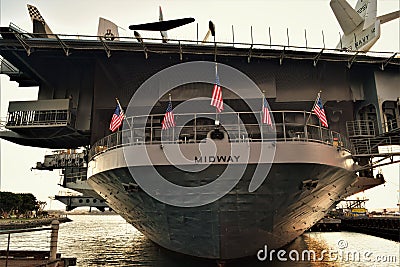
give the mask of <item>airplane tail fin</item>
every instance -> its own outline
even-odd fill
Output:
[[[103,38],[107,40],[119,40],[119,36],[118,27],[115,23],[111,22],[111,21],[101,17],[99,19],[98,30],[97,34],[98,38],[99,39]]]
[[[351,9],[353,9],[361,16],[359,17],[366,18],[369,14],[367,13],[372,13],[369,15],[373,15],[373,12],[371,11],[375,10],[375,16],[376,18],[376,14],[377,0],[358,0],[354,8]],[[368,10],[369,9],[371,10]]]
[[[56,38],[52,31],[51,31],[49,27],[42,16],[41,15],[38,9],[34,6],[27,4],[28,11],[32,21],[33,27],[33,33],[37,34],[36,37],[47,38]]]
[[[400,11],[396,11],[377,17],[377,0],[368,0],[370,1],[362,0],[358,0],[354,9],[344,0],[331,0],[330,4],[333,11],[338,20],[340,25],[345,33],[347,32],[343,29],[347,27],[352,27],[354,28],[360,24],[361,24],[363,18],[364,22],[363,29],[365,29],[375,23],[376,19],[379,19],[382,24],[398,18],[400,18]],[[352,24],[352,26],[348,25]]]
[[[367,2],[360,7],[361,11],[362,9],[361,13],[359,13],[364,19],[363,31],[365,29],[366,29],[375,23],[377,15],[377,0],[369,0],[369,2]],[[357,4],[356,6],[356,11],[358,12],[359,9],[357,9]],[[362,0],[358,0],[360,1]]]
[[[331,0],[330,3],[331,8],[335,15],[342,29],[345,34],[346,35],[352,32],[362,23],[363,23],[363,19],[356,10],[354,10],[346,0]],[[357,2],[359,3],[362,1],[360,0]]]
[[[354,9],[353,9],[346,0],[331,0],[330,5],[344,33],[337,48],[351,50],[368,51],[372,46],[380,37],[380,25],[384,23],[400,17],[400,11],[393,12],[382,16],[377,17],[377,0],[358,0]]]

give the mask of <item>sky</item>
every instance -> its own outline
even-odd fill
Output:
[[[216,41],[232,42],[232,25],[233,25],[235,42],[251,43],[250,27],[252,27],[254,43],[269,44],[269,28],[271,33],[272,44],[287,45],[287,28],[289,32],[289,45],[305,46],[305,29],[308,47],[323,47],[323,41],[327,48],[335,48],[339,40],[341,29],[329,5],[329,0],[272,0],[266,1],[210,0],[196,1],[152,0],[140,1],[132,0],[114,1],[92,0],[47,0],[0,0],[0,24],[5,27],[11,22],[28,31],[32,31],[32,24],[26,7],[28,3],[37,7],[54,33],[96,35],[99,16],[112,21],[118,25],[121,36],[133,36],[133,32],[128,29],[128,25],[158,21],[158,6],[162,5],[164,20],[191,17],[195,18],[196,22],[167,32],[170,39],[185,39],[196,40],[198,23],[199,39],[202,40],[208,29],[208,21],[212,20],[216,24]],[[46,209],[64,209],[62,204],[48,198],[65,189],[58,186],[60,179],[58,171],[31,171],[38,161],[42,161],[45,154],[49,154],[52,150],[18,146],[1,139],[0,191],[27,192],[33,193],[39,200],[48,202]],[[395,208],[399,197],[399,181],[400,163],[381,169],[388,182],[384,185],[368,191],[359,196],[368,198],[367,208],[373,209],[382,208]],[[38,88],[19,88],[17,83],[10,81],[7,75],[0,75],[0,121],[5,119],[9,101],[26,100],[33,100],[37,98]],[[400,51],[399,23],[398,19],[382,25],[380,38],[371,50],[375,51],[396,52]],[[400,9],[400,0],[378,0],[378,16]],[[141,34],[144,37],[160,38],[159,32]],[[356,0],[349,0],[350,6],[355,6]]]

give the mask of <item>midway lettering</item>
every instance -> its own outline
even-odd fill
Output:
[[[233,162],[231,163],[237,162],[235,163],[239,162],[240,156],[241,155],[232,155],[234,156],[228,155],[230,156],[222,155],[219,155],[215,156],[199,156],[201,157],[195,156],[194,158],[194,162],[195,164],[202,163],[215,163],[213,162],[222,163],[226,163]]]

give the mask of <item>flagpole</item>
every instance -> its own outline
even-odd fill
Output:
[[[263,111],[264,107],[265,95],[265,90],[263,90],[262,93],[263,98],[262,99],[262,104],[261,117],[261,121],[263,121]]]
[[[261,114],[261,130],[260,130],[262,142],[264,138],[263,137],[263,120],[264,108],[265,94],[265,90],[263,90],[262,93],[262,108],[260,116]]]
[[[316,98],[310,113],[307,120],[306,121],[305,125],[307,125],[308,122],[312,114],[312,110],[313,110],[317,102],[320,97],[320,95],[322,91],[320,90],[317,95],[317,98]]]
[[[216,112],[215,125],[218,126],[219,126],[218,115],[218,110],[216,107]],[[219,63],[215,62],[215,77],[217,77],[218,73],[218,68],[217,64]],[[218,79],[219,81],[219,76]],[[215,39],[214,40],[215,42]]]
[[[172,137],[171,135],[172,143],[174,142],[175,127],[171,127],[172,129]],[[171,93],[169,93],[169,101],[168,106],[170,102],[171,104],[172,102],[172,100]]]

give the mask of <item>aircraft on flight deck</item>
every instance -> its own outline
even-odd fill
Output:
[[[362,51],[367,52],[380,37],[380,25],[387,22],[400,17],[400,11],[393,12],[377,17],[377,0],[357,0],[354,10],[346,0],[331,0],[330,5],[344,33],[340,41],[337,46],[338,49]]]
[[[114,23],[111,21],[101,17],[99,17],[98,31],[97,33],[98,39],[103,38],[107,40],[114,40],[118,41],[119,40],[118,36],[119,38],[118,26]]]
[[[38,9],[34,6],[27,4],[28,12],[32,21],[33,27],[33,33],[37,33],[36,37],[51,38],[56,38],[55,36],[41,15]]]
[[[155,31],[160,31],[163,43],[167,43],[168,38],[167,33],[168,30],[188,24],[195,21],[195,19],[193,18],[185,18],[172,20],[168,20],[164,21],[161,6],[159,6],[159,21],[157,22],[147,23],[143,24],[131,25],[129,27],[130,30],[135,30],[134,33],[135,37],[137,38],[139,42],[143,42],[142,41],[140,34],[136,31],[138,30]]]
[[[54,33],[51,30],[37,8],[37,7],[27,4],[28,11],[32,21],[33,25],[33,31],[36,37],[51,38],[56,38]],[[99,39],[103,37],[107,40],[119,40],[118,26],[114,23],[104,18],[100,17],[99,19],[98,30],[97,35]]]
[[[203,39],[202,43],[203,45],[206,41],[207,43],[208,37],[209,39],[210,33],[215,39],[215,26],[214,24],[210,19],[209,24],[209,29],[206,34],[204,38]]]
[[[348,50],[368,51],[380,37],[380,25],[400,17],[400,11],[396,11],[377,17],[377,0],[359,0],[353,9],[346,0],[331,0],[330,5],[344,33],[336,48]],[[164,43],[168,41],[167,31],[174,28],[196,21],[192,18],[186,18],[164,21],[161,6],[159,8],[159,21],[155,22],[135,25],[130,25],[128,29],[135,30],[134,33],[139,42],[143,42],[142,38],[136,30],[156,31],[160,31]],[[28,9],[33,25],[33,33],[40,34],[39,37],[56,38],[43,18],[36,7],[28,4]],[[119,40],[118,26],[114,23],[106,19],[100,17],[98,28],[98,39],[103,38],[107,40]],[[206,42],[210,35],[215,36],[215,25],[209,20],[209,29],[203,41]]]

